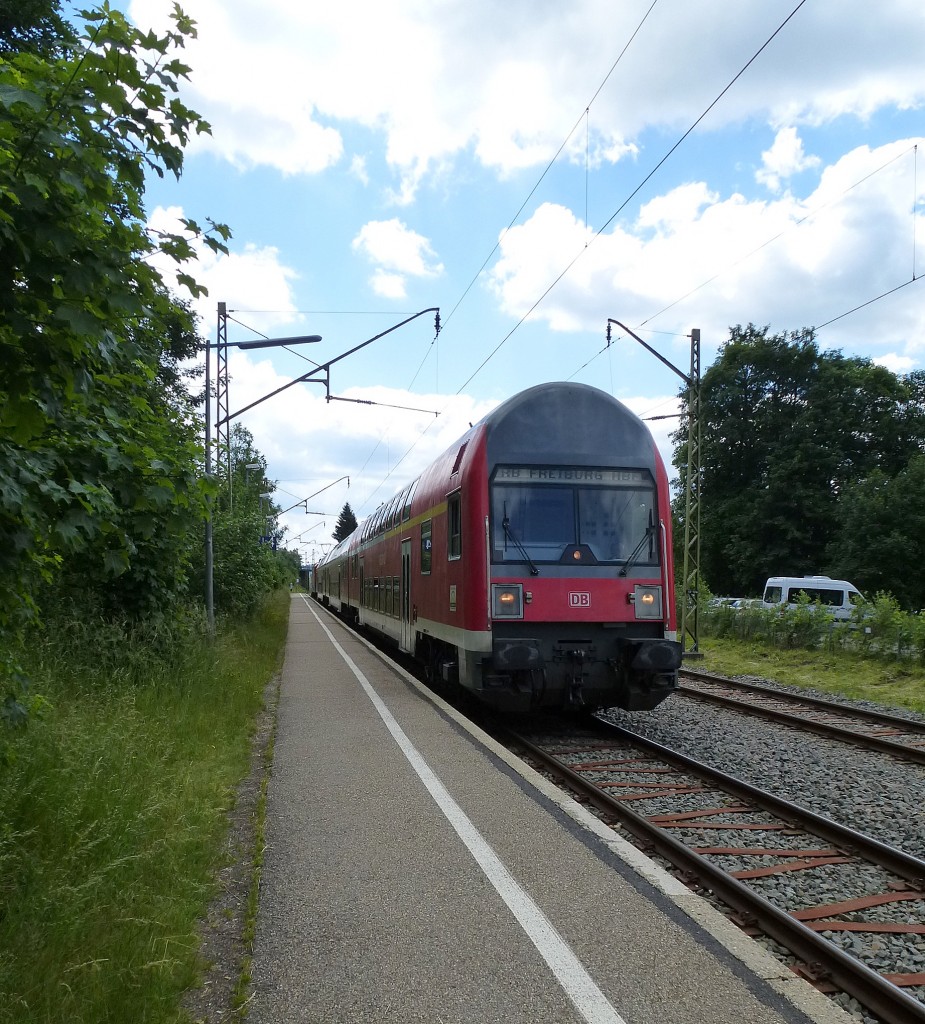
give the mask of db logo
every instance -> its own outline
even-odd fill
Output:
[[[569,606],[575,608],[586,608],[590,607],[591,603],[590,593],[584,592],[571,592],[568,594]]]

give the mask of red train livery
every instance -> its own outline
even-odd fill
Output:
[[[652,709],[676,687],[682,649],[676,639],[669,488],[665,469],[649,430],[637,416],[605,392],[577,383],[549,383],[530,388],[504,402],[467,432],[412,483],[381,507],[316,565],[311,589],[317,598],[351,620],[371,628],[420,661],[430,677],[456,682],[489,704],[507,710],[619,707],[634,710]]]

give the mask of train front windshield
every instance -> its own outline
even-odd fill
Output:
[[[492,561],[496,563],[532,561],[537,564],[560,562],[569,550],[579,545],[589,549],[597,563],[647,565],[658,565],[658,542],[656,524],[655,489],[651,476],[647,471],[535,466],[499,466],[494,473],[491,490]]]

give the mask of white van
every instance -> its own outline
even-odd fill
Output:
[[[806,595],[810,602],[818,602],[837,620],[850,620],[855,606],[863,602],[863,596],[854,585],[846,581],[833,579],[827,576],[814,575],[799,577],[773,577],[768,579],[765,586],[762,603],[762,608],[771,609],[783,605],[794,607],[801,593]]]

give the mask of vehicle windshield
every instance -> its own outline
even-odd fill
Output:
[[[598,563],[624,564],[631,558],[633,566],[658,564],[658,545],[655,524],[655,487],[646,471],[526,466],[501,466],[495,473],[491,494],[492,558],[494,562],[514,562],[557,563],[576,545],[589,549]]]

